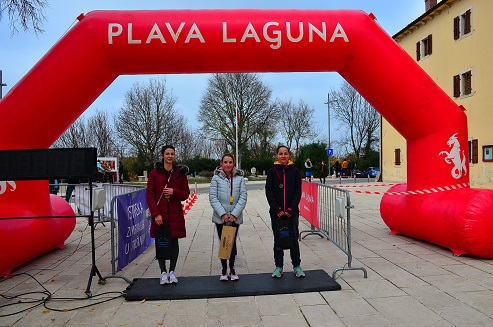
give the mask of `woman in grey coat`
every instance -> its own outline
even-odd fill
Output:
[[[212,221],[216,224],[219,239],[221,238],[222,228],[225,223],[231,223],[231,225],[237,227],[236,232],[235,239],[229,260],[229,267],[230,271],[227,275],[227,270],[228,264],[226,259],[221,259],[222,269],[220,280],[225,281],[229,279],[234,280],[238,280],[239,278],[234,269],[235,262],[235,258],[237,254],[236,241],[236,237],[239,227],[243,222],[243,211],[246,205],[247,199],[247,195],[246,184],[243,176],[243,172],[235,167],[234,162],[234,157],[230,154],[224,154],[221,160],[221,166],[216,169],[210,185],[209,198],[210,203],[213,209]]]

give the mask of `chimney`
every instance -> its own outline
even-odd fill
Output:
[[[426,12],[430,10],[432,8],[437,4],[437,0],[425,0],[425,10]]]

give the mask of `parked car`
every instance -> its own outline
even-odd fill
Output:
[[[353,173],[353,177],[359,178],[361,177],[365,177],[365,173],[362,171],[355,169],[354,169],[352,173]]]
[[[364,176],[367,177],[375,178],[380,172],[380,167],[370,167],[364,172]]]

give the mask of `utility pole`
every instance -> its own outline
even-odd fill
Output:
[[[5,83],[3,83],[2,78],[2,70],[0,70],[0,99],[2,99],[3,95],[2,96],[3,92],[3,87],[8,85]]]
[[[330,176],[331,171],[331,167],[330,158],[332,154],[333,149],[331,147],[330,127],[330,104],[334,102],[338,102],[338,99],[336,99],[330,100],[330,95],[328,92],[327,98],[327,102],[323,104],[326,104],[328,108],[328,145],[327,149],[328,161],[327,166],[328,164],[328,170]]]

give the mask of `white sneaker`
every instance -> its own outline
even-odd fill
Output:
[[[236,274],[234,269],[232,269],[231,271],[230,269],[230,273],[229,276],[231,280],[231,281],[235,281],[239,280],[239,276]]]
[[[166,272],[163,272],[161,275],[160,279],[160,283],[161,285],[168,284],[170,283],[168,279],[168,276]]]
[[[178,283],[178,279],[177,279],[175,274],[174,271],[170,271],[169,276],[169,283]]]

